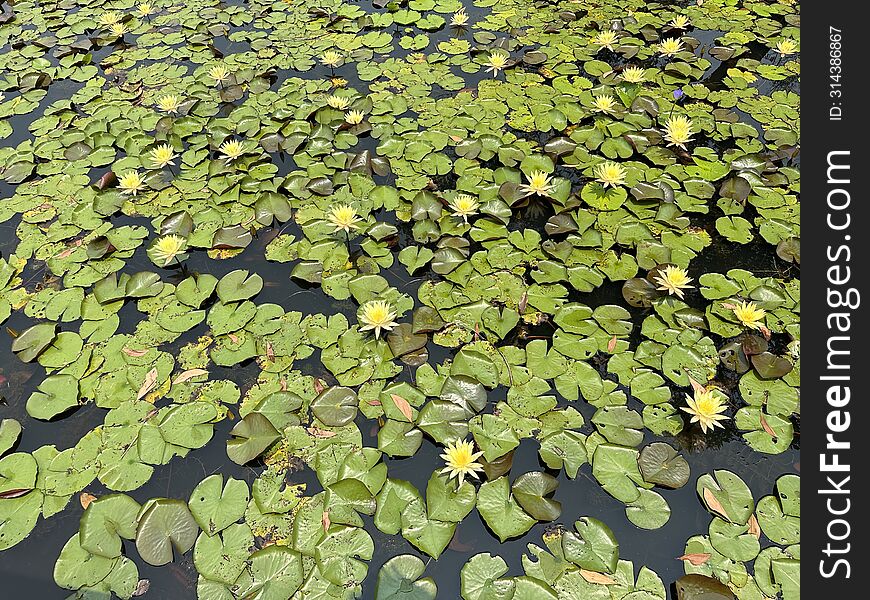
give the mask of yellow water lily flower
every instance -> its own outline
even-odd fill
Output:
[[[122,193],[129,194],[135,197],[145,186],[145,183],[137,171],[129,171],[119,177],[119,186],[122,190]]]
[[[339,53],[333,50],[329,50],[324,52],[321,56],[321,62],[326,66],[333,68],[339,66],[343,60],[343,56]]]
[[[543,196],[549,196],[552,189],[551,177],[544,171],[534,171],[528,176],[528,184],[522,186],[522,190],[528,194],[535,194]]]
[[[467,223],[468,221],[468,217],[474,214],[478,211],[479,205],[478,199],[468,194],[459,194],[449,201],[449,205],[452,210],[452,215],[460,217]]]
[[[785,56],[791,55],[796,53],[798,48],[797,44],[794,40],[787,38],[779,41],[776,46],[775,49],[780,55]]]
[[[683,290],[694,287],[688,284],[694,280],[690,277],[685,269],[672,265],[668,265],[664,269],[660,269],[658,274],[652,278],[659,285],[658,290],[667,291],[669,295],[675,295],[682,300],[684,296]]]
[[[685,150],[686,144],[692,140],[693,131],[692,133],[693,122],[688,118],[681,115],[670,117],[665,124],[664,131],[664,139],[669,142],[667,146],[676,146]]]
[[[173,147],[169,144],[162,144],[152,149],[149,154],[152,163],[158,168],[163,168],[169,165],[175,165],[174,160],[177,156]]]
[[[610,50],[614,50],[614,45],[618,39],[616,32],[609,30],[600,31],[594,39],[593,37],[592,43],[598,45],[602,48],[606,48]]]
[[[327,105],[335,109],[342,110],[346,109],[350,105],[350,101],[347,97],[332,95],[326,99]]]
[[[350,204],[339,204],[332,207],[327,216],[328,221],[335,226],[334,232],[343,231],[349,233],[351,229],[358,229],[357,223],[362,220],[358,215],[355,209]]]
[[[157,107],[161,110],[170,114],[176,114],[181,104],[181,99],[179,96],[172,94],[164,95],[157,99]]]
[[[228,162],[230,162],[240,157],[245,153],[246,149],[242,142],[235,140],[229,140],[221,144],[218,149],[220,153],[224,155]]]
[[[683,45],[681,40],[677,38],[669,38],[662,41],[658,46],[658,52],[666,56],[672,56],[683,50]]]
[[[593,105],[597,111],[608,113],[612,112],[616,106],[616,101],[613,96],[607,95],[602,95],[600,96],[596,96],[594,100]]]
[[[329,80],[332,88],[342,88],[347,86],[348,82],[345,78],[337,77],[333,77]]]
[[[345,113],[345,122],[351,125],[356,125],[362,122],[364,118],[363,112],[358,110],[350,110]]]
[[[670,21],[670,26],[677,29],[686,29],[690,24],[690,19],[684,15],[677,15]]]
[[[748,328],[755,330],[761,330],[765,327],[763,321],[766,315],[765,310],[759,307],[753,302],[742,301],[739,305],[733,306],[732,310],[735,316],[741,324]]]
[[[109,28],[112,34],[118,37],[123,37],[129,30],[126,25],[127,24],[121,23],[113,23]]]
[[[469,19],[464,7],[463,7],[456,11],[453,15],[451,19],[451,25],[455,27],[461,27],[467,24]]]
[[[103,12],[98,19],[98,24],[104,28],[108,29],[115,24],[120,23],[121,17],[115,12],[107,11],[109,12]]]
[[[394,321],[396,314],[388,302],[380,300],[374,300],[365,303],[362,307],[359,319],[363,324],[359,331],[373,330],[376,338],[380,336],[381,331],[391,331],[398,324]]]
[[[459,486],[462,485],[466,476],[478,478],[477,472],[483,470],[483,465],[475,461],[484,454],[482,451],[474,452],[474,446],[472,441],[456,440],[448,443],[445,448],[445,452],[441,454],[441,458],[445,459],[446,467],[439,472],[442,474],[449,474],[448,479],[457,478]]]
[[[158,265],[164,267],[170,264],[172,260],[185,251],[186,247],[186,239],[176,234],[170,234],[161,237],[156,240],[150,249],[152,257]]]
[[[595,169],[595,173],[597,180],[605,187],[616,187],[625,183],[626,171],[622,166],[614,162],[607,161],[598,165]]]
[[[645,81],[645,69],[634,66],[624,68],[621,74],[623,80],[629,83],[640,83]]]
[[[492,72],[494,77],[498,74],[498,72],[506,67],[509,60],[509,56],[506,52],[495,50],[489,53],[488,64],[489,65],[485,72]]]
[[[687,395],[687,407],[682,407],[682,410],[692,415],[691,422],[700,424],[701,428],[704,433],[717,427],[724,427],[721,422],[728,419],[727,415],[721,414],[728,409],[721,396],[712,389],[707,390],[700,388],[695,390],[694,397]]]
[[[230,78],[230,71],[224,64],[219,64],[212,67],[208,72],[208,76],[214,80],[216,85],[220,85]]]
[[[137,7],[137,11],[142,17],[147,17],[155,13],[156,9],[151,2],[140,2]]]

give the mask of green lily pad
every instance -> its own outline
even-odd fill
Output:
[[[230,477],[224,486],[222,474],[214,474],[202,480],[192,491],[188,504],[190,510],[194,518],[200,527],[206,534],[211,535],[221,531],[242,518],[249,499],[249,492],[247,483]]]
[[[258,456],[271,445],[280,439],[280,435],[268,418],[259,413],[249,413],[229,431],[232,436],[227,442],[227,456],[237,464],[246,464]]]
[[[28,398],[26,406],[28,414],[36,419],[49,420],[79,405],[79,382],[74,376],[65,374],[57,374],[45,378],[34,393]]]
[[[535,518],[527,514],[512,495],[509,480],[503,476],[495,480],[484,483],[480,486],[477,501],[477,508],[482,518],[502,542],[510,538],[524,534],[537,522]]]
[[[136,537],[137,527],[137,516],[142,506],[132,498],[124,494],[110,494],[99,498],[89,504],[81,518],[79,535],[81,547],[92,554],[109,558],[115,558],[121,556],[122,544],[121,538],[131,540]]]
[[[603,522],[591,517],[582,517],[574,523],[576,533],[567,530],[563,535],[561,543],[565,558],[582,568],[602,573],[615,573],[618,560],[618,544],[611,530]]]
[[[404,554],[392,558],[384,563],[379,572],[375,589],[375,600],[435,600],[437,593],[437,586],[431,578],[420,578],[426,567],[425,563],[416,556]]]
[[[689,466],[685,459],[669,444],[662,442],[655,442],[641,449],[638,461],[638,465],[645,481],[672,489],[677,489],[682,487],[687,483],[690,476]]]
[[[539,521],[554,521],[561,515],[561,503],[545,496],[552,494],[558,487],[558,480],[550,475],[542,472],[530,472],[519,476],[512,485],[511,489],[514,498],[528,514]]]
[[[184,502],[180,500],[160,498],[148,503],[143,507],[143,511],[139,517],[136,535],[136,547],[142,559],[150,565],[160,566],[173,561],[173,551],[182,555],[193,547],[199,530],[198,525]]]
[[[334,386],[323,391],[311,402],[310,407],[315,417],[327,426],[340,427],[350,423],[356,417],[358,406],[358,401],[356,393],[351,388]]]

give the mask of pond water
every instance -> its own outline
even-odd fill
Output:
[[[799,228],[789,200],[799,191],[799,155],[795,138],[797,123],[786,98],[800,93],[795,68],[785,65],[792,55],[772,50],[778,41],[796,36],[797,6],[789,3],[748,3],[738,10],[725,1],[658,3],[631,0],[621,3],[587,1],[543,2],[443,1],[398,2],[388,7],[372,1],[278,2],[154,2],[154,16],[136,16],[136,4],[132,1],[106,2],[106,9],[125,15],[129,30],[120,43],[100,34],[95,22],[104,11],[74,0],[63,0],[40,22],[38,4],[13,4],[16,18],[0,25],[0,38],[8,44],[0,49],[0,71],[5,77],[5,98],[0,107],[24,93],[20,79],[30,71],[20,63],[40,54],[34,72],[53,72],[53,80],[28,111],[0,114],[7,130],[0,159],[7,180],[0,183],[0,257],[11,261],[11,256],[27,254],[26,264],[15,270],[16,283],[0,291],[0,299],[11,304],[10,316],[2,323],[6,331],[0,338],[0,419],[13,419],[22,425],[22,434],[9,452],[28,454],[50,444],[61,450],[73,447],[106,419],[107,410],[82,397],[79,406],[50,419],[35,419],[25,406],[47,375],[71,364],[45,368],[38,360],[23,362],[12,349],[16,339],[28,328],[47,319],[34,300],[36,292],[80,287],[90,293],[93,284],[71,285],[63,276],[73,268],[56,258],[62,247],[87,237],[100,224],[109,224],[112,230],[144,227],[148,240],[137,239],[121,252],[121,273],[156,272],[162,282],[176,286],[194,274],[210,274],[220,279],[241,268],[263,279],[254,301],[260,306],[269,303],[307,315],[344,315],[351,328],[357,323],[360,303],[352,294],[336,292],[347,280],[328,287],[290,275],[312,246],[300,246],[282,262],[265,259],[283,239],[321,241],[335,237],[329,228],[312,229],[311,223],[336,204],[352,199],[360,204],[366,228],[376,223],[395,228],[386,244],[380,239],[348,241],[348,279],[366,272],[379,274],[386,285],[374,292],[399,304],[408,298],[414,309],[435,302],[444,315],[456,312],[442,296],[422,300],[417,290],[428,282],[444,281],[450,272],[437,272],[427,260],[412,274],[401,261],[400,252],[421,247],[441,248],[436,239],[458,249],[463,262],[476,253],[497,254],[503,250],[492,242],[513,233],[538,232],[540,242],[570,240],[577,252],[569,262],[566,254],[555,251],[512,266],[507,258],[492,258],[492,272],[523,274],[524,298],[510,297],[512,287],[481,295],[498,308],[509,307],[527,318],[497,339],[493,329],[474,330],[506,351],[516,368],[533,340],[545,340],[548,350],[554,346],[554,333],[563,332],[548,305],[546,293],[534,291],[533,285],[563,282],[565,291],[555,304],[581,303],[590,307],[619,306],[631,316],[628,330],[613,334],[610,353],[600,347],[588,357],[568,356],[559,360],[587,362],[605,379],[621,383],[613,389],[625,393],[624,406],[644,418],[637,449],[657,441],[667,441],[686,458],[691,474],[688,484],[675,490],[656,488],[671,509],[666,525],[649,530],[639,528],[626,516],[626,505],[605,490],[587,461],[573,479],[562,469],[549,468],[540,454],[542,440],[535,435],[520,435],[510,472],[511,480],[526,472],[546,472],[559,482],[553,498],[561,502],[561,514],[555,522],[537,522],[525,533],[502,542],[476,509],[457,524],[451,543],[435,561],[400,535],[388,535],[379,530],[370,514],[362,515],[363,529],[372,537],[374,549],[358,597],[375,600],[375,586],[382,564],[401,553],[420,556],[426,564],[425,576],[435,580],[439,598],[461,598],[460,573],[471,557],[484,552],[503,557],[508,569],[500,578],[522,577],[525,573],[522,558],[529,544],[543,545],[541,537],[559,531],[556,523],[569,530],[580,517],[591,516],[609,526],[619,544],[619,558],[632,561],[635,575],[643,565],[655,572],[665,585],[667,598],[677,599],[673,583],[686,572],[683,556],[688,538],[708,533],[712,512],[700,499],[694,482],[702,475],[719,469],[736,473],[747,485],[756,501],[774,492],[777,480],[787,474],[799,474],[799,406],[784,412],[765,403],[761,424],[752,429],[739,420],[736,411],[762,405],[742,396],[744,376],[719,363],[716,352],[763,329],[742,327],[729,311],[728,298],[751,299],[768,309],[765,349],[782,360],[797,361],[791,340],[796,337],[799,300],[787,295],[798,293],[799,265],[788,259],[792,241],[799,243]],[[204,211],[206,207],[189,184],[173,197],[159,180],[151,180],[153,204],[136,196],[99,218],[82,217],[71,232],[48,230],[51,222],[74,222],[63,204],[76,193],[66,188],[47,198],[42,205],[21,200],[33,182],[64,172],[64,166],[42,173],[37,169],[67,163],[63,150],[83,138],[96,147],[100,136],[111,137],[117,151],[110,160],[78,167],[82,159],[70,160],[70,177],[84,176],[87,183],[78,183],[83,199],[104,197],[94,185],[109,169],[119,173],[138,168],[139,156],[129,156],[123,131],[100,131],[101,125],[89,129],[85,116],[97,115],[93,98],[82,94],[89,83],[102,86],[103,94],[125,105],[137,117],[129,123],[133,135],[154,136],[191,151],[210,150],[196,159],[216,164],[218,143],[230,135],[262,136],[269,129],[240,122],[234,109],[247,103],[256,110],[267,110],[254,99],[275,93],[262,102],[283,102],[308,81],[317,85],[305,94],[318,98],[331,89],[327,81],[337,76],[344,80],[332,91],[355,90],[354,105],[369,114],[374,129],[356,131],[351,148],[341,148],[334,131],[348,131],[341,115],[321,118],[303,110],[301,98],[294,99],[293,119],[318,123],[331,130],[326,150],[265,151],[259,160],[275,167],[245,188],[274,191],[268,182],[283,182],[280,193],[289,198],[294,218],[266,225],[253,221],[250,201],[235,216],[224,199],[220,201],[224,227],[244,223],[253,233],[242,249],[221,260],[209,255],[209,244],[192,243],[185,259],[178,264],[157,265],[148,246],[159,235],[160,219],[179,210]],[[660,308],[674,299],[661,292],[650,292],[654,298],[644,306],[629,304],[622,292],[627,280],[645,278],[656,262],[686,267],[695,284],[682,299],[688,311],[694,310],[708,321],[701,326],[686,315],[683,326],[705,332],[685,344],[701,358],[680,364],[694,377],[699,372],[709,374],[701,383],[719,387],[725,396],[729,419],[722,427],[705,433],[680,410],[693,387],[675,376],[661,382],[683,424],[681,433],[651,432],[646,419],[646,404],[608,361],[611,355],[636,353],[639,346],[655,340],[662,348],[679,345],[649,333],[644,324],[658,317],[674,328],[673,309]],[[66,598],[72,592],[59,588],[52,576],[53,565],[67,541],[78,531],[83,509],[75,493],[63,510],[48,518],[40,517],[31,534],[0,554],[0,574],[9,597],[27,595],[41,599]],[[162,465],[155,465],[151,478],[126,493],[142,504],[153,497],[188,499],[196,484],[215,472],[253,484],[265,469],[262,456],[240,465],[228,460],[225,442],[239,419],[239,406],[227,404],[231,419],[215,420],[212,441]],[[629,256],[635,270],[607,266],[606,243],[591,244],[575,223],[565,232],[553,226],[561,215],[572,215],[580,223],[580,197],[593,216],[623,210],[622,222],[636,221],[644,225],[654,243],[669,234],[695,236],[684,245],[674,243],[667,248],[667,260],[649,262],[635,242],[623,243],[618,256]],[[423,241],[411,201],[417,192],[464,190],[478,185],[482,202],[499,203],[505,208],[476,206],[478,230],[437,220],[433,237]],[[123,541],[123,553],[138,566],[138,577],[150,583],[144,597],[152,600],[197,598],[198,573],[190,551],[164,566],[153,567],[141,559],[132,540]],[[436,110],[461,112],[461,107],[446,104],[459,94],[468,94],[469,103],[485,97],[491,105],[475,104],[475,111],[492,110],[492,104],[504,102],[502,116],[480,125],[474,135],[499,135],[503,153],[491,152],[488,159],[469,153],[465,159],[457,152],[462,124],[439,122]],[[401,199],[378,205],[340,192],[347,187],[344,164],[327,164],[331,155],[350,153],[393,154],[391,170],[385,174],[369,169],[367,175],[376,185],[395,187],[404,193]],[[443,445],[427,434],[411,457],[382,455],[389,478],[407,480],[422,492],[434,471],[443,468]],[[449,364],[473,337],[454,333],[440,338],[428,333],[423,350],[415,349],[413,360],[392,359],[399,367],[387,380],[421,386],[415,364]],[[444,153],[451,166],[445,168],[403,155],[384,145],[386,140],[430,129],[446,130]],[[146,69],[163,64],[189,74],[209,60],[223,60],[246,81],[220,90],[240,94],[228,100],[216,100],[201,82],[203,74],[187,80],[174,71],[164,75]],[[323,357],[327,349],[312,344],[310,356],[296,359],[284,372],[291,378],[307,378],[299,389],[317,389],[313,377],[329,385],[347,385],[359,390],[359,383],[345,384],[346,372],[335,372]],[[135,112],[153,104],[164,86],[173,93],[199,95],[203,98],[182,127],[183,118],[162,125]],[[626,105],[617,113],[597,112],[589,107],[600,90],[617,89],[621,84],[617,76],[602,70],[602,62],[618,72],[627,65],[649,69],[647,88],[620,88],[616,97]],[[207,380],[233,382],[244,398],[264,375],[263,362],[249,357],[235,364],[207,363]],[[34,140],[44,143],[54,135],[38,119],[60,110],[58,103],[67,99],[86,107],[69,116],[70,128],[88,135],[75,135],[35,158],[28,144]],[[616,189],[630,190],[613,207],[606,188],[591,202],[582,195],[583,188],[592,189],[597,174],[589,168],[604,158],[627,165],[631,173]],[[602,251],[590,269],[599,269],[600,278],[588,289],[545,274],[538,262],[563,260],[557,268],[576,267],[581,249]],[[149,338],[143,327],[160,310],[129,299],[117,312],[119,322],[112,336],[124,336],[141,345]],[[696,127],[703,127],[682,154],[651,131],[662,125],[668,114],[690,114]],[[556,398],[555,412],[570,406],[583,415],[585,423],[575,431],[619,446],[596,427],[602,405],[567,398],[554,386],[545,393]],[[555,180],[549,192],[526,198],[516,191],[531,181],[531,168],[521,165],[531,156],[533,165],[551,163],[549,171],[569,192],[556,201]],[[669,204],[676,211],[665,216],[634,200],[640,183],[652,185],[661,180],[672,186]],[[431,58],[436,52],[447,60],[439,81],[428,81],[424,75],[383,70],[373,78],[370,65],[412,64],[430,54],[433,72],[445,63]],[[161,351],[178,358],[209,331],[205,322],[157,343]],[[301,461],[286,472],[287,484],[305,484],[307,497],[323,492],[322,474]],[[377,448],[385,418],[366,418],[361,412],[353,419],[365,447]],[[487,390],[487,406],[480,412],[496,416],[515,400],[505,380]],[[764,394],[794,393],[796,371],[757,379]],[[199,168],[199,181],[223,175],[217,167],[197,167],[193,156],[185,154],[169,175]],[[622,44],[611,49],[589,50],[591,36],[609,28],[619,33]],[[64,50],[73,39],[89,38],[92,46],[88,60],[70,60]],[[714,293],[701,293],[698,279],[704,274],[728,274],[727,294],[704,282]],[[544,160],[541,149],[549,140],[571,136],[573,147],[566,155],[551,154]],[[655,50],[658,40],[683,35],[685,45],[677,55],[665,56]],[[753,189],[738,202],[723,192],[725,179],[738,179]],[[545,100],[533,90],[542,89],[553,98],[571,88],[576,98],[541,111]],[[458,11],[469,16],[466,30],[424,20],[434,16],[449,19]],[[486,58],[504,51],[516,63],[488,74]],[[328,48],[337,48],[347,59],[334,69],[317,62]],[[7,175],[22,160],[32,160],[35,168],[20,180]],[[600,215],[591,228],[613,237],[618,226]],[[330,192],[312,194],[308,188],[316,177],[331,178]],[[113,491],[96,478],[82,490],[99,497]],[[657,110],[646,113],[632,100],[645,94],[656,99]],[[79,333],[81,320],[58,318],[58,331]],[[388,42],[367,46],[354,38],[375,33],[390,37]],[[762,157],[760,166],[739,169],[732,165],[742,156]],[[648,140],[633,150],[620,136],[644,132]],[[72,32],[63,30],[61,17],[87,12],[85,20],[72,25]],[[679,13],[691,17],[691,28],[675,29],[667,24]],[[595,133],[614,141],[609,148],[587,142]],[[177,400],[168,397],[148,398],[161,410]],[[428,144],[427,157],[439,143],[409,137],[402,142]],[[514,76],[514,89],[493,89],[493,79],[507,83]],[[762,549],[778,542],[767,538],[768,529],[758,534]],[[343,256],[345,245],[340,235],[330,254]],[[759,279],[748,282],[729,270],[742,269]],[[724,124],[742,123],[757,131],[753,135]],[[690,173],[684,167],[709,163],[704,173]],[[704,175],[719,164],[726,166],[719,177]],[[138,81],[136,96],[123,87],[127,81]],[[79,264],[102,261],[104,257],[73,259]],[[325,279],[341,267],[333,265],[323,269]],[[483,219],[494,224],[488,232],[479,226]],[[46,33],[56,36],[52,41],[35,42]],[[758,441],[772,425],[776,431],[767,439]],[[389,14],[395,21],[388,26],[378,25]],[[683,99],[674,101],[674,90],[685,90]],[[211,224],[198,220],[192,233]],[[651,371],[639,361],[630,369]],[[794,439],[782,445],[786,428]],[[129,149],[147,147],[140,138]],[[313,260],[328,263],[329,256],[316,255]],[[411,323],[411,311],[397,320]],[[33,242],[50,231],[48,242]],[[451,196],[441,196],[440,203],[448,206]],[[387,108],[403,101],[405,110]],[[518,241],[513,252],[523,252],[524,245]],[[385,254],[392,255],[392,261],[377,262]],[[210,299],[202,308],[211,309],[216,304]],[[724,111],[704,122],[714,110]],[[491,233],[504,223],[504,233]],[[611,337],[598,328],[595,335]],[[746,560],[749,573],[753,573],[751,560]],[[572,206],[567,194],[579,201]],[[464,323],[462,314],[451,318]],[[512,158],[511,151],[527,157]],[[185,370],[178,363],[175,374]],[[27,297],[15,294],[26,289]],[[530,299],[537,292],[543,299]],[[369,95],[371,102],[358,101]],[[254,71],[244,73],[246,64]]]

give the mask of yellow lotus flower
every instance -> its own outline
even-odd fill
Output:
[[[528,194],[535,194],[543,196],[549,196],[552,189],[551,177],[544,171],[534,171],[528,176],[528,184],[522,186],[522,190]]]
[[[156,240],[150,249],[152,256],[158,265],[164,267],[170,264],[172,260],[185,251],[186,247],[186,239],[176,234],[170,234],[161,237]]]
[[[343,231],[349,233],[351,229],[358,229],[357,222],[362,220],[358,215],[355,209],[350,204],[337,204],[329,212],[327,216],[328,221],[335,226],[334,232]]]
[[[691,422],[700,424],[701,428],[704,433],[717,427],[724,427],[720,422],[730,418],[722,414],[727,408],[721,397],[714,390],[696,389],[694,393],[694,397],[687,395],[687,407],[682,407],[682,410],[692,415]]]
[[[137,171],[128,171],[119,178],[119,187],[122,189],[122,193],[129,194],[135,197],[145,186],[145,182],[140,176]]]
[[[219,146],[219,152],[224,155],[228,162],[230,162],[242,156],[246,151],[246,149],[242,142],[235,140],[228,140]]]
[[[342,110],[346,109],[350,105],[350,101],[347,97],[332,95],[326,99],[327,105],[335,109]]]
[[[779,41],[774,49],[783,56],[795,54],[798,48],[797,44],[794,40],[787,38]]]
[[[394,321],[396,314],[388,302],[379,300],[374,300],[365,303],[362,307],[359,319],[363,324],[359,331],[373,330],[376,338],[380,336],[381,331],[391,331],[398,324]]]
[[[664,128],[664,139],[668,141],[668,146],[676,146],[685,150],[686,148],[686,143],[691,142],[693,133],[692,130],[693,125],[690,119],[682,115],[678,115],[668,119]]]
[[[732,309],[735,316],[741,324],[748,328],[755,330],[760,330],[765,327],[763,321],[766,315],[765,310],[760,308],[753,302],[742,301],[739,305],[733,307]]]
[[[109,28],[112,34],[118,37],[123,37],[129,30],[126,25],[127,24],[121,23],[113,23]]]
[[[333,68],[339,66],[343,60],[343,56],[339,53],[332,50],[328,50],[323,53],[321,57],[321,62],[326,66]]]
[[[670,26],[677,29],[685,29],[689,26],[690,22],[689,18],[684,15],[677,15],[670,21]]]
[[[594,100],[593,105],[597,111],[608,113],[612,112],[616,106],[616,102],[613,96],[607,95],[602,95],[600,96],[596,96]]]
[[[622,166],[617,163],[607,161],[596,166],[595,173],[598,181],[605,187],[616,187],[625,183],[626,171]]]
[[[212,67],[208,72],[209,77],[215,80],[215,84],[219,85],[223,83],[230,78],[230,71],[224,64],[219,64]]]
[[[348,82],[346,79],[339,77],[333,77],[329,80],[333,88],[342,88],[347,86]]]
[[[144,17],[148,17],[156,12],[156,8],[154,6],[151,2],[142,2],[137,5],[137,10],[140,15]]]
[[[460,217],[467,223],[468,221],[468,217],[476,213],[479,207],[479,201],[474,197],[467,194],[457,194],[449,203],[453,215]]]
[[[488,64],[489,65],[485,72],[492,72],[494,77],[498,74],[498,72],[506,67],[509,60],[509,56],[506,52],[495,50],[489,53]]]
[[[455,27],[461,27],[467,24],[470,19],[465,11],[464,6],[457,11],[453,15],[451,19],[451,25]]]
[[[673,265],[669,265],[659,270],[659,274],[653,277],[654,281],[659,284],[658,290],[667,291],[669,295],[675,295],[681,299],[685,296],[683,290],[694,287],[688,284],[694,279],[689,277],[685,269]]]
[[[658,46],[658,52],[666,56],[672,56],[683,50],[683,45],[681,40],[677,38],[669,38],[662,41]]]
[[[610,50],[614,50],[614,45],[618,39],[616,32],[609,30],[600,31],[594,39],[593,37],[592,43],[598,45],[603,48],[606,48]]]
[[[448,443],[444,452],[440,455],[445,461],[446,467],[439,472],[442,474],[450,474],[448,479],[457,478],[459,486],[461,486],[466,476],[478,478],[477,472],[483,470],[483,466],[479,463],[474,461],[484,454],[482,451],[474,452],[473,441],[455,440]]]
[[[631,66],[624,69],[621,74],[623,80],[629,83],[640,83],[645,81],[645,69],[635,66]]]
[[[115,12],[108,11],[110,12],[103,12],[98,19],[98,24],[104,28],[108,29],[115,24],[120,23],[121,17]]]
[[[178,95],[170,94],[158,98],[157,103],[157,107],[161,110],[170,114],[175,114],[181,106],[181,99]]]
[[[362,111],[354,110],[345,112],[345,122],[351,125],[356,125],[362,122],[364,118],[364,115]]]
[[[174,148],[169,144],[162,144],[152,149],[149,154],[152,162],[157,168],[163,168],[168,165],[175,165],[174,160],[177,156],[174,151]]]

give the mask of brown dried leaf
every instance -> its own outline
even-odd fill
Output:
[[[614,335],[608,342],[607,350],[610,354],[611,353],[615,350],[617,343],[617,337]]]
[[[86,492],[81,492],[79,496],[79,500],[81,505],[83,509],[87,509],[91,502],[97,499],[97,496]]]
[[[685,554],[679,557],[678,556],[678,560],[682,560],[690,562],[694,566],[699,566],[704,564],[710,559],[711,555],[710,553],[694,553],[692,554]]]
[[[122,348],[123,353],[131,357],[141,357],[147,354],[149,350],[140,350],[128,348]]]
[[[755,514],[752,514],[748,522],[748,527],[749,527],[748,531],[758,539],[760,539],[761,533],[760,527]]]
[[[322,524],[324,532],[328,531],[329,528],[331,524],[329,513],[329,511],[324,511],[322,514]]]
[[[319,394],[323,392],[325,388],[325,384],[319,378],[315,378],[314,383],[314,388],[316,393]]]
[[[157,368],[152,368],[146,375],[142,385],[138,391],[136,399],[140,400],[143,398],[156,387],[158,375]]]
[[[314,427],[305,428],[309,434],[315,437],[324,439],[333,437],[338,434],[335,432],[321,429]]]
[[[391,398],[393,402],[398,409],[406,418],[410,422],[414,422],[413,416],[413,412],[411,407],[407,400],[396,394],[391,394]]]
[[[150,580],[146,579],[140,579],[137,583],[136,588],[132,595],[134,597],[138,597],[144,595],[149,590],[150,586]]]
[[[33,490],[30,488],[18,488],[16,489],[11,489],[0,493],[0,499],[12,499],[21,497],[31,492]]]
[[[776,433],[770,426],[767,422],[764,416],[764,413],[760,413],[760,423],[764,431],[772,437],[776,439],[777,437]]]
[[[705,389],[701,384],[694,380],[691,376],[686,373],[689,380],[690,384],[693,389],[694,392],[703,392],[706,390]]]
[[[615,579],[605,574],[600,573],[584,569],[580,569],[580,575],[589,583],[605,585],[609,585],[617,583]]]
[[[173,384],[178,384],[186,382],[195,377],[208,374],[208,372],[206,369],[196,368],[186,370],[181,373],[173,380]]]
[[[273,347],[271,342],[267,341],[265,346],[267,359],[271,362],[275,362],[275,355]]]
[[[709,488],[705,487],[703,489],[703,497],[707,506],[711,511],[728,518],[727,512]]]

